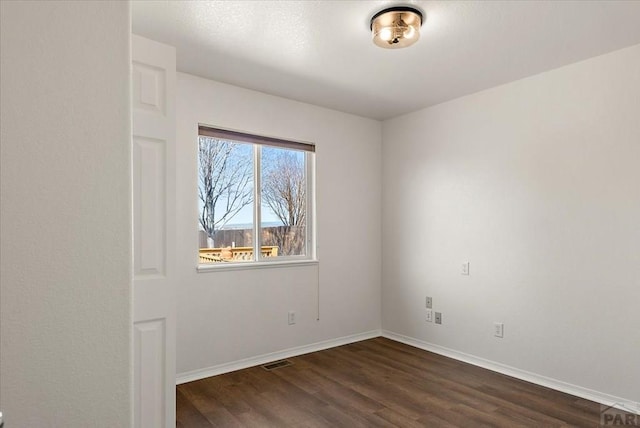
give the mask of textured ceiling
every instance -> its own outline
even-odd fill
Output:
[[[209,1],[133,1],[133,32],[175,46],[180,71],[235,85],[376,119],[385,119],[628,46],[640,43],[640,1],[415,1],[402,3],[385,1]],[[376,11],[395,4],[411,4],[427,14],[420,41],[411,47],[399,51],[377,48],[370,40],[369,19]]]

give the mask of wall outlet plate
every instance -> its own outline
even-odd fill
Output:
[[[428,297],[427,295],[426,300],[426,308],[431,309],[432,307],[432,297]]]
[[[426,312],[426,318],[425,318],[427,322],[433,322],[433,310],[431,309],[427,309]]]
[[[294,311],[289,311],[288,314],[288,324],[291,325],[292,325],[296,323],[296,315]]]
[[[438,324],[442,324],[442,313],[440,312],[435,312],[435,323]]]
[[[494,336],[496,337],[503,338],[504,336],[504,325],[503,323],[495,322],[494,325]]]

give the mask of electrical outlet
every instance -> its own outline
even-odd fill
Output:
[[[468,260],[467,262],[463,262],[461,269],[461,274],[464,275],[469,275],[469,270],[470,266]]]
[[[288,324],[291,325],[292,325],[296,323],[296,315],[294,311],[289,311],[288,314]]]
[[[433,310],[431,309],[427,309],[426,312],[426,321],[429,322],[433,322]]]
[[[432,298],[430,297],[426,297],[426,308],[431,309],[432,307]]]
[[[435,323],[438,324],[442,324],[442,313],[440,312],[435,312]]]
[[[494,325],[494,336],[496,337],[503,338],[504,336],[504,324],[502,323],[495,322]]]

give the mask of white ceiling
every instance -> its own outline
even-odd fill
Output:
[[[175,0],[153,1],[133,1],[133,32],[175,46],[179,70],[218,81],[376,119],[385,119],[628,46],[640,43],[640,1],[413,1],[409,2],[377,1],[181,1]],[[398,4],[417,6],[426,14],[420,41],[407,49],[391,50],[378,48],[370,41],[369,20],[373,14],[383,8]]]

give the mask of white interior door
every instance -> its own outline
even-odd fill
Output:
[[[134,249],[134,426],[142,428],[175,427],[175,271],[174,267],[175,229],[175,91],[176,71],[175,48],[132,34],[132,118]]]

